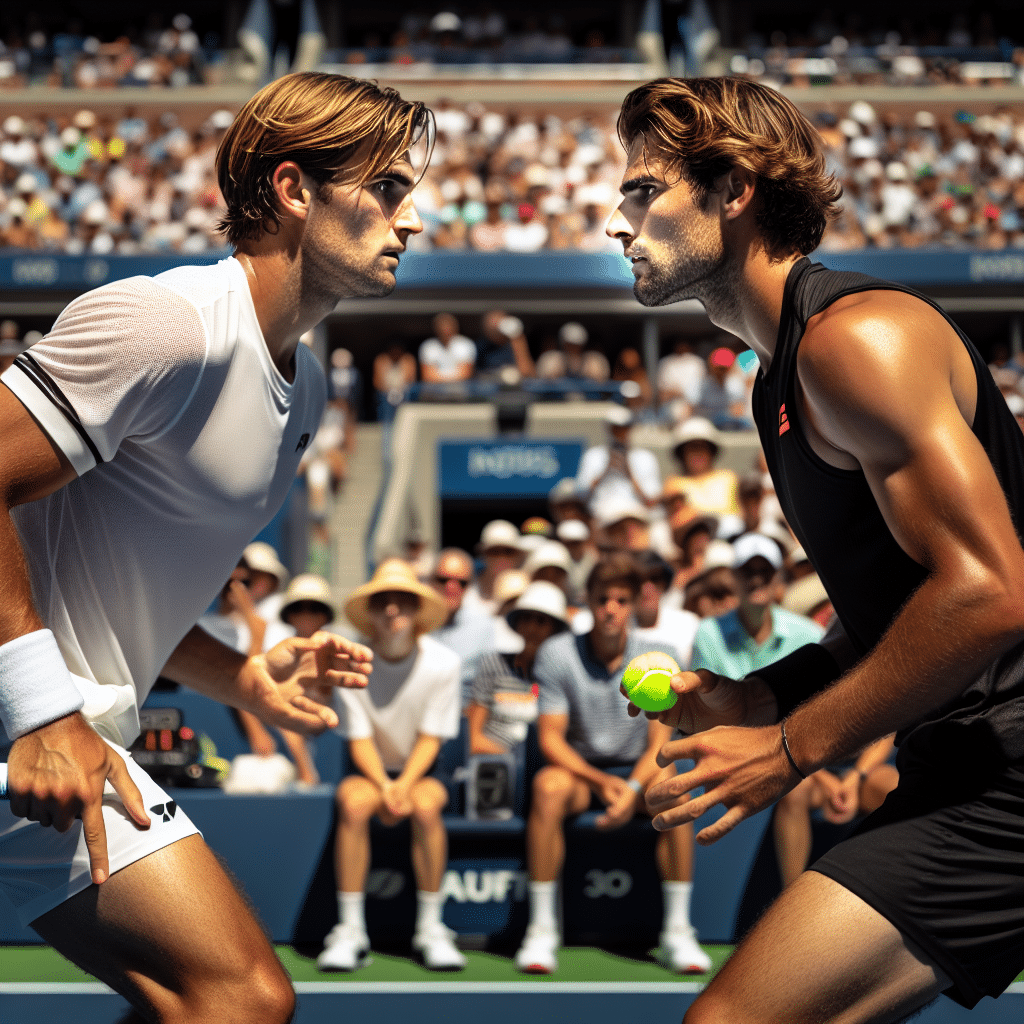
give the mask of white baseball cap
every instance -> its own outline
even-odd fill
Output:
[[[277,578],[279,587],[285,585],[288,581],[290,574],[279,558],[276,551],[270,544],[260,541],[254,541],[244,548],[242,559],[250,570],[270,574]]]
[[[563,542],[569,542],[586,541],[590,536],[590,530],[582,520],[573,519],[560,522],[556,528],[556,535],[557,539]]]
[[[482,531],[477,550],[482,553],[490,549],[498,547],[519,548],[521,540],[520,532],[512,522],[501,519],[488,522]]]
[[[761,533],[752,532],[743,535],[733,542],[735,560],[733,565],[737,568],[741,567],[755,557],[763,557],[777,570],[781,569],[784,561],[778,543]]]
[[[528,555],[523,565],[523,571],[532,574],[542,568],[549,567],[560,568],[568,572],[572,566],[572,559],[566,547],[557,540],[547,540],[541,545]]]
[[[533,611],[545,614],[562,624],[562,628],[568,628],[566,597],[559,587],[547,581],[535,581],[530,583],[508,614],[506,619],[513,627],[518,612]]]

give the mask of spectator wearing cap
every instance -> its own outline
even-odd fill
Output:
[[[507,367],[513,367],[521,379],[535,376],[536,371],[525,334],[523,322],[517,317],[508,315],[503,310],[490,310],[484,316],[482,322],[482,336],[476,341],[476,359],[475,364],[477,377],[496,378]]]
[[[522,648],[522,638],[509,627],[506,617],[515,602],[522,594],[530,583],[529,575],[521,569],[509,569],[499,574],[495,582],[493,590],[495,609],[492,619],[495,629],[495,651],[502,653],[516,653]]]
[[[547,581],[558,587],[564,594],[568,596],[569,570],[573,560],[564,544],[557,540],[545,540],[537,549],[531,552],[524,561],[522,568],[530,577],[532,581]]]
[[[493,587],[498,575],[507,570],[518,567],[523,558],[520,548],[521,532],[509,521],[502,519],[489,521],[483,528],[476,550],[483,562],[483,569],[472,584],[467,588],[463,597],[463,607],[474,612],[491,615],[496,611]]]
[[[558,481],[548,494],[548,505],[551,521],[557,525],[566,520],[578,520],[589,526],[591,518],[587,502],[587,494],[573,477],[565,477]]]
[[[242,560],[249,571],[249,591],[260,615],[266,622],[271,623],[278,619],[280,611],[285,599],[281,589],[288,584],[290,575],[273,546],[263,541],[253,541],[243,551]]]
[[[570,556],[567,593],[569,604],[576,608],[581,607],[585,599],[585,582],[597,559],[596,550],[591,542],[590,528],[583,521],[576,519],[567,519],[557,525],[555,531],[556,538],[564,545]]]
[[[601,516],[603,508],[613,502],[632,501],[647,507],[655,503],[661,492],[661,475],[656,457],[650,450],[630,445],[630,438],[633,416],[627,408],[612,404],[604,417],[609,442],[586,449],[578,467],[576,479],[579,487],[587,492],[590,509],[595,516]]]
[[[475,672],[477,660],[482,654],[496,649],[496,638],[493,617],[479,608],[466,607],[464,603],[465,594],[474,581],[473,560],[467,552],[458,548],[446,548],[438,553],[430,578],[431,585],[445,602],[448,610],[446,618],[433,630],[433,638],[459,655],[462,667],[462,684],[467,688]]]
[[[432,325],[435,334],[420,345],[418,355],[421,379],[426,384],[448,384],[466,381],[472,377],[476,355],[476,347],[470,339],[461,334],[458,320],[451,313],[439,313],[433,318]]]
[[[29,133],[27,123],[19,115],[10,115],[3,121],[3,136],[0,142],[0,163],[20,171],[32,170],[38,166],[40,157],[38,145]]]
[[[720,451],[720,435],[712,423],[703,417],[693,417],[676,426],[673,432],[673,454],[679,465],[684,483],[680,485],[692,507],[707,512],[719,515],[737,515],[741,511],[738,499],[738,478],[736,473],[726,468],[716,468],[715,463]]]
[[[710,420],[715,427],[721,430],[753,430],[753,424],[746,412],[746,391],[742,377],[733,371],[736,363],[735,353],[729,348],[721,346],[712,350],[707,359],[707,373],[694,393],[691,414]]]
[[[584,379],[599,383],[605,383],[610,377],[610,367],[606,358],[601,352],[585,349],[590,335],[583,325],[573,320],[561,325],[558,334],[559,348],[542,353],[536,364],[537,377],[548,380],[563,379]]]
[[[648,549],[650,545],[650,515],[648,509],[639,501],[624,496],[607,501],[596,519],[595,524],[598,529],[598,549],[606,552],[617,551],[635,552]]]
[[[692,658],[694,640],[700,620],[698,616],[692,612],[666,604],[663,600],[673,581],[674,575],[673,567],[653,550],[639,551],[635,556],[638,573],[641,581],[634,608],[634,628],[636,635],[660,644],[667,644],[675,648],[680,657],[679,663],[681,667],[688,668]]]
[[[725,540],[715,539],[708,546],[705,553],[702,572],[692,578],[682,592],[674,589],[666,595],[665,602],[674,604],[678,594],[682,609],[691,611],[701,619],[721,616],[736,608],[739,601],[733,568],[735,558],[732,544]]]
[[[365,637],[374,654],[373,672],[366,688],[333,697],[340,721],[338,729],[347,740],[354,771],[343,779],[335,792],[339,820],[334,851],[339,923],[328,935],[317,965],[320,970],[350,971],[364,964],[370,947],[365,925],[365,885],[370,862],[370,819],[375,816],[388,827],[411,818],[414,872],[417,885],[417,913],[413,946],[429,969],[462,969],[466,960],[454,943],[454,934],[442,924],[440,888],[447,861],[447,836],[441,813],[449,800],[445,784],[429,774],[444,741],[458,735],[460,720],[459,657],[427,635],[443,623],[448,613],[446,602],[434,589],[419,582],[404,561],[390,558],[381,564],[370,581],[353,591],[343,605],[347,618]]]
[[[824,634],[822,627],[812,620],[779,607],[778,602],[782,594],[782,553],[775,541],[762,534],[750,533],[739,538],[733,545],[735,561],[733,572],[739,600],[738,608],[721,616],[702,620],[695,641],[693,666],[737,680],[762,667],[771,664],[806,644],[818,642]]]
[[[504,241],[506,249],[511,252],[530,253],[539,251],[545,247],[549,237],[549,231],[544,221],[538,214],[536,206],[529,202],[522,202],[517,209],[517,219],[506,226]]]
[[[515,961],[520,971],[547,974],[557,969],[560,938],[556,910],[556,887],[564,859],[564,820],[592,808],[601,811],[595,825],[602,830],[620,828],[639,814],[645,814],[644,793],[651,784],[676,775],[674,764],[659,770],[655,756],[669,736],[670,728],[655,720],[630,716],[619,689],[624,668],[634,658],[664,646],[640,638],[629,628],[640,583],[633,556],[620,552],[597,563],[587,582],[587,601],[594,627],[584,636],[563,632],[542,643],[533,665],[539,688],[538,742],[546,764],[533,778],[531,807],[527,828],[527,857],[530,879],[530,922]],[[704,972],[711,962],[697,943],[689,918],[692,866],[692,824],[659,833],[656,860],[663,879],[664,917],[657,958],[675,972]]]
[[[469,728],[471,753],[505,753],[526,739],[528,726],[537,720],[538,687],[533,675],[533,664],[540,645],[550,637],[568,629],[565,595],[560,588],[546,581],[539,580],[530,583],[514,602],[507,614],[507,624],[520,640],[520,651],[484,654],[478,664],[466,712]]]

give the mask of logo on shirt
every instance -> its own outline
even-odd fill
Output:
[[[788,419],[785,409],[785,402],[780,406],[779,415],[779,436],[781,436],[790,429],[790,425]]]
[[[177,806],[175,801],[171,800],[164,804],[157,804],[148,809],[154,814],[162,817],[162,822],[169,822],[175,815]]]
[[[310,438],[310,433],[307,432],[302,434],[299,439],[295,450],[296,452],[305,449],[309,442]]]

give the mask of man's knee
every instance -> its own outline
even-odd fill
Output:
[[[379,795],[375,787],[360,776],[349,776],[342,780],[336,791],[336,803],[340,820],[349,823],[369,820],[380,803]]]
[[[231,977],[208,975],[197,981],[188,988],[182,1001],[180,1017],[172,1014],[162,1018],[168,1024],[173,1021],[222,1024],[289,1024],[295,1012],[295,994],[291,982],[277,958],[271,953],[254,963],[248,962],[243,970],[232,973]]]
[[[571,774],[563,769],[552,766],[547,766],[539,771],[533,781],[533,788],[534,806],[540,805],[544,809],[554,808],[565,804],[572,795],[574,778]]]

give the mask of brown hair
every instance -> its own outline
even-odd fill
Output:
[[[819,243],[829,219],[835,216],[842,188],[833,175],[828,174],[818,132],[792,102],[773,89],[745,79],[724,77],[683,79],[666,78],[653,81],[630,92],[623,102],[616,129],[625,148],[642,135],[646,154],[655,155],[693,188],[695,201],[703,207],[717,178],[738,166],[756,175],[756,219],[768,257],[775,259],[811,252]]]
[[[233,246],[246,239],[257,239],[281,225],[271,175],[282,162],[293,161],[318,185],[318,199],[327,202],[331,186],[342,183],[360,186],[385,171],[427,131],[428,145],[432,140],[432,115],[423,103],[404,100],[394,89],[339,75],[310,72],[286,75],[257,92],[240,111],[222,139],[216,158],[218,181],[228,209],[218,226]]]
[[[621,551],[610,553],[599,560],[588,575],[586,583],[586,592],[588,596],[594,593],[600,588],[610,586],[621,586],[629,589],[634,597],[640,592],[641,580],[635,559],[630,553]]]

